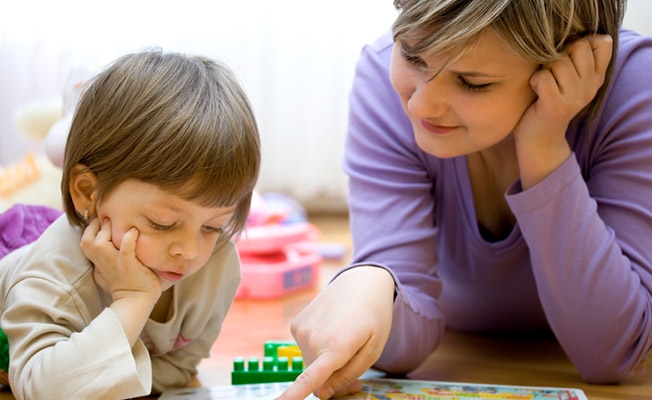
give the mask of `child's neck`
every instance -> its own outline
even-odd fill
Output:
[[[150,318],[155,321],[161,323],[165,323],[168,319],[173,297],[173,286],[163,292],[154,307],[150,315]]]

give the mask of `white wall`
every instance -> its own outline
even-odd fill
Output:
[[[355,62],[362,46],[388,29],[396,14],[391,0],[248,0],[244,1],[218,0],[213,1],[119,0],[104,2],[73,0],[23,0],[0,2],[0,165],[18,161],[27,150],[40,150],[40,144],[23,137],[14,125],[13,114],[18,107],[35,99],[53,96],[60,99],[65,78],[72,68],[83,66],[96,70],[125,52],[153,46],[166,50],[199,53],[223,60],[233,68],[249,95],[255,109],[262,136],[263,162],[259,190],[283,191],[301,201],[322,208],[343,208],[346,194],[346,181],[340,165],[347,115],[347,98]]]
[[[648,0],[628,0],[627,10],[624,18],[623,26],[637,31],[648,36],[652,36],[652,1]]]

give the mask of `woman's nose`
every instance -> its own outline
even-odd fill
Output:
[[[417,118],[428,119],[439,117],[445,114],[449,107],[445,86],[439,77],[437,76],[429,80],[425,80],[417,84],[414,91],[408,101],[407,104],[408,111]]]

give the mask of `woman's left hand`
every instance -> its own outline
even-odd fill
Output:
[[[566,131],[571,120],[593,100],[604,81],[612,53],[613,41],[609,35],[594,35],[582,38],[570,44],[564,56],[536,71],[530,79],[530,84],[537,97],[525,112],[514,130],[514,135],[521,173],[521,183],[524,190],[535,185],[553,171],[570,156],[571,150],[565,138]]]

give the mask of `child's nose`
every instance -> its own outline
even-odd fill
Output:
[[[178,255],[185,259],[193,259],[198,256],[200,247],[198,238],[194,235],[185,234],[179,236],[172,246],[171,250],[173,255]]]

